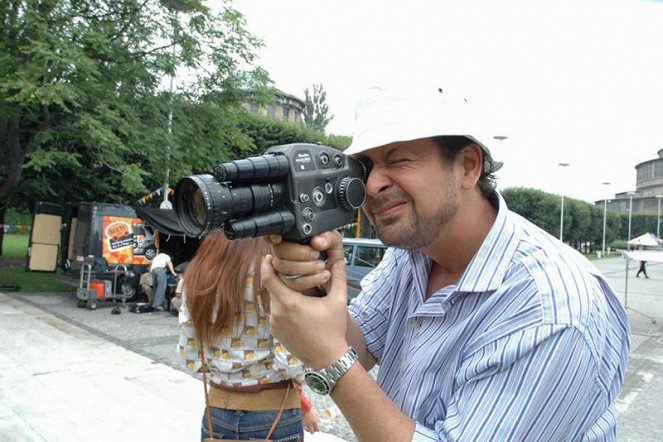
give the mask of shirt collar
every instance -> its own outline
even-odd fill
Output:
[[[458,282],[456,291],[463,292],[485,292],[497,290],[504,278],[518,245],[520,239],[512,219],[509,215],[508,207],[500,193],[496,191],[498,213],[495,221],[491,229]]]
[[[456,285],[448,286],[437,291],[428,300],[424,299],[426,290],[427,280],[431,267],[431,261],[426,255],[419,251],[408,251],[411,269],[418,269],[413,272],[414,278],[415,291],[419,296],[410,297],[410,316],[438,316],[446,311],[448,302],[462,293],[473,293],[494,292],[500,287],[517,248],[520,238],[513,219],[509,214],[508,208],[501,194],[496,192],[497,197],[495,201],[498,211],[496,219],[485,239]]]

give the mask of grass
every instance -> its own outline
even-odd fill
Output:
[[[2,252],[0,255],[0,259],[10,260],[23,259],[25,256],[29,241],[29,235],[23,234],[4,234],[3,239],[3,245]]]
[[[3,290],[2,286],[6,286],[5,290],[11,288],[18,287],[18,291],[25,292],[64,292],[73,291],[74,287],[68,284],[63,283],[58,280],[59,270],[54,273],[38,272],[26,272],[23,260],[26,252],[29,240],[29,235],[11,234],[5,234],[3,240],[3,246],[2,255],[0,255],[0,291]]]
[[[24,266],[20,265],[0,266],[0,290],[2,290],[2,286],[13,287],[18,287],[18,291],[23,292],[37,292],[41,293],[48,292],[70,292],[76,289],[71,285],[63,283],[58,280],[59,270],[54,273],[36,272],[26,272]]]

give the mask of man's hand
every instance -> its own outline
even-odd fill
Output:
[[[274,264],[276,259],[269,254],[263,261],[261,267],[262,283],[271,293],[270,312],[271,333],[291,352],[308,366],[317,369],[328,366],[346,352],[348,345],[346,340],[347,316],[347,295],[345,263],[337,259],[331,270],[324,270],[332,278],[327,296],[319,298],[306,296],[285,284],[293,281],[283,280],[277,275]],[[291,267],[297,272],[299,267]],[[315,275],[307,278],[315,280]]]
[[[270,236],[266,239],[273,244],[273,266],[277,273],[283,276],[284,283],[293,290],[310,294],[313,288],[317,294],[318,287],[323,287],[328,291],[329,287],[324,284],[328,282],[330,275],[329,270],[338,260],[343,261],[343,250],[342,237],[337,232],[326,232],[312,238],[309,246],[287,241],[283,241],[281,236],[275,235]]]

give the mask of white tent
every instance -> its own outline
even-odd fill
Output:
[[[640,261],[663,262],[663,251],[651,250],[638,250],[636,251],[625,251],[622,253],[629,258],[635,260]]]
[[[646,233],[633,239],[628,241],[628,245],[645,246],[657,246],[661,244],[661,240],[651,233]]]

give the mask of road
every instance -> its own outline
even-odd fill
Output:
[[[617,405],[618,413],[618,433],[620,441],[638,441],[663,440],[663,427],[658,410],[663,409],[663,263],[650,263],[648,267],[649,279],[633,277],[637,269],[637,263],[631,262],[629,272],[627,305],[632,328],[632,349],[629,361],[629,368]],[[80,333],[88,334],[150,360],[153,364],[162,365],[177,371],[183,376],[191,376],[180,368],[177,354],[175,350],[178,334],[177,318],[164,312],[136,314],[123,307],[120,315],[111,315],[112,303],[102,304],[94,311],[77,308],[74,292],[57,294],[7,294],[7,299],[53,316],[62,322],[52,320],[53,324],[68,324],[59,328],[77,337]],[[338,415],[338,410],[328,398],[318,396],[307,390],[307,394],[323,417],[322,430],[349,442],[355,439],[344,418]],[[626,268],[624,260],[619,257],[593,261],[606,276],[624,301]],[[2,407],[0,406],[0,433],[2,430]],[[0,356],[8,349],[0,347]],[[0,405],[4,398],[0,393]]]

